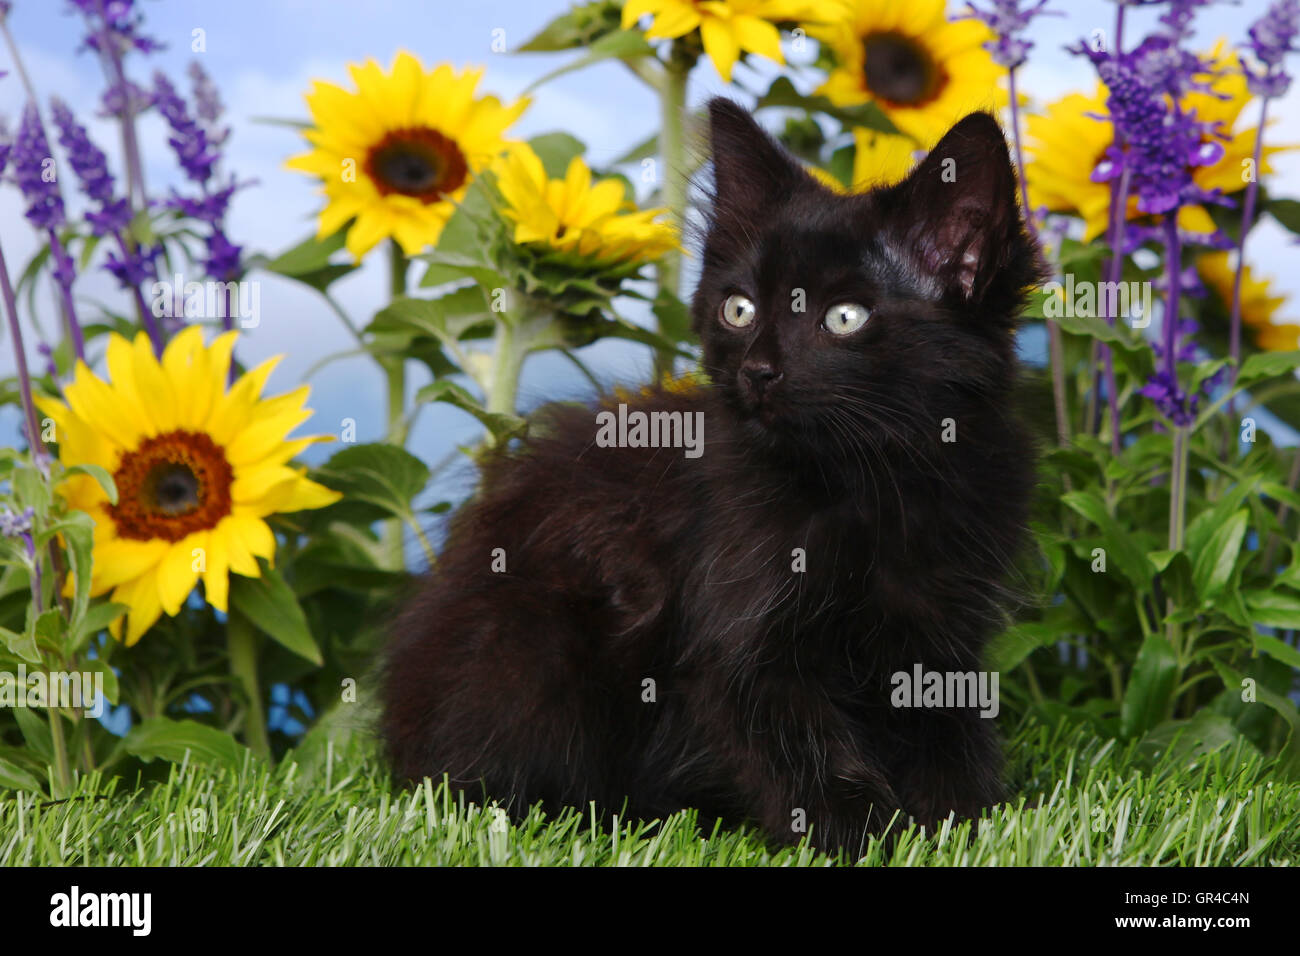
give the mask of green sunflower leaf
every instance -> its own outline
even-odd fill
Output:
[[[123,741],[127,752],[144,760],[161,759],[176,763],[184,762],[187,751],[193,760],[203,763],[220,765],[233,770],[240,769],[248,751],[230,733],[190,720],[174,720],[162,717],[148,718],[132,728]]]
[[[639,30],[618,30],[606,34],[591,42],[585,54],[566,64],[545,74],[531,84],[524,92],[528,94],[544,84],[560,76],[598,62],[612,58],[627,59],[653,55],[654,49]]]
[[[311,633],[298,599],[279,571],[267,565],[259,559],[261,577],[253,578],[231,574],[229,601],[232,612],[242,614],[258,628],[287,649],[318,666],[323,665],[323,657]]]
[[[531,138],[528,143],[541,161],[547,176],[553,179],[563,178],[572,159],[582,155],[586,148],[582,142],[568,133],[560,132],[552,132]]]
[[[413,515],[412,501],[424,488],[431,476],[428,467],[418,458],[401,448],[385,443],[370,443],[350,446],[335,453],[324,466],[313,473],[313,478],[344,494],[345,500],[362,501],[375,506],[394,516],[406,519]]]
[[[108,498],[110,504],[116,505],[118,501],[118,492],[114,480],[109,472],[101,466],[89,463],[84,463],[68,467],[64,472],[62,480],[78,475],[84,475],[93,478],[101,487]]]
[[[504,441],[526,429],[526,421],[517,415],[491,412],[486,409],[463,387],[446,380],[431,383],[418,391],[416,397],[416,402],[445,402],[463,410],[477,418],[492,434],[498,442]]]

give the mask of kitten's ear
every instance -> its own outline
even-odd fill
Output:
[[[946,291],[969,301],[979,301],[994,278],[1023,246],[1023,227],[1017,199],[1017,183],[1004,135],[992,115],[979,112],[970,114],[953,126],[904,182],[895,188],[895,214],[923,268],[941,280]]]
[[[772,201],[788,191],[806,176],[796,161],[789,157],[776,141],[757,124],[747,110],[732,101],[718,97],[709,102],[711,152],[713,161],[714,217],[748,219],[758,218]]]

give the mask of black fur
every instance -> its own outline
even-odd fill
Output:
[[[1005,619],[1007,577],[1021,540],[1033,475],[1031,447],[1012,413],[1014,319],[1039,269],[1037,251],[1023,229],[1005,140],[992,117],[975,113],[958,123],[905,182],[864,195],[835,196],[810,177],[735,104],[716,99],[710,106],[715,186],[692,313],[711,385],[683,395],[651,388],[633,403],[640,408],[705,413],[704,453],[693,460],[676,448],[597,448],[595,411],[566,405],[542,410],[528,440],[485,461],[478,495],[457,514],[436,571],[395,628],[385,659],[383,734],[397,774],[441,778],[525,810],[532,804],[622,807],[647,819],[690,806],[728,822],[753,820],[775,839],[794,840],[801,809],[819,847],[855,850],[899,810],[929,824],[949,814],[974,815],[1000,798],[1000,747],[991,721],[967,709],[895,709],[889,699],[894,671],[977,671],[984,645]],[[872,309],[865,328],[841,339],[820,326],[827,307],[846,300]],[[757,303],[757,320],[744,330],[720,322],[720,303],[735,292]],[[497,548],[505,549],[506,573],[491,570]],[[806,554],[806,572],[794,571],[796,548]],[[756,367],[769,382],[761,392],[752,383]],[[948,418],[957,441],[941,440]]]

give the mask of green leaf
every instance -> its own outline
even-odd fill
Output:
[[[322,468],[313,473],[313,478],[342,493],[348,498],[366,501],[397,517],[408,518],[413,514],[412,499],[423,490],[430,477],[429,469],[422,461],[403,449],[386,443],[352,445],[334,454]]]
[[[1300,235],[1300,200],[1286,198],[1270,199],[1265,208],[1281,225],[1296,235]]]
[[[0,758],[0,787],[16,790],[25,790],[43,794],[44,788],[36,778],[15,764],[3,758]]]
[[[70,560],[70,569],[75,576],[75,589],[71,612],[71,620],[75,629],[88,605],[91,580],[94,520],[87,513],[75,511],[69,513],[66,518],[47,527],[38,537],[38,543],[43,544],[56,534],[61,534]]]
[[[1197,554],[1206,547],[1209,539],[1241,506],[1245,499],[1254,492],[1259,479],[1255,474],[1237,483],[1222,496],[1213,508],[1203,511],[1188,525],[1186,533],[1186,549],[1191,556]]]
[[[589,46],[602,35],[619,29],[621,17],[621,4],[615,0],[595,0],[595,2],[579,5],[552,20],[515,52],[555,52],[563,50]]]
[[[93,478],[101,487],[108,498],[110,504],[114,505],[118,504],[118,492],[114,480],[109,472],[101,466],[89,463],[69,467],[63,472],[62,480],[79,475],[84,475]]]
[[[1287,742],[1279,753],[1279,767],[1293,778],[1300,773],[1300,713],[1295,704],[1286,697],[1276,693],[1256,678],[1253,682],[1256,699],[1280,716],[1289,729]],[[1215,658],[1209,658],[1210,663],[1218,672],[1226,687],[1235,694],[1240,693],[1246,678],[1243,674]]]
[[[316,272],[327,266],[332,255],[344,247],[346,239],[346,228],[324,238],[309,237],[290,249],[270,260],[254,258],[252,262],[267,270],[286,276],[295,277]]]
[[[1280,591],[1248,590],[1242,593],[1253,623],[1279,629],[1300,629],[1300,598]]]
[[[420,389],[416,395],[416,402],[444,402],[468,412],[480,421],[492,434],[495,440],[500,442],[520,433],[526,428],[526,421],[517,415],[501,413],[489,412],[463,387],[447,380],[440,380]]]
[[[553,179],[560,179],[564,177],[572,159],[581,156],[585,151],[585,145],[579,140],[568,133],[560,132],[553,132],[533,137],[528,142],[541,161],[548,176]]]
[[[599,37],[587,47],[587,53],[568,63],[545,74],[531,84],[523,93],[530,93],[540,86],[560,76],[610,58],[627,59],[653,55],[653,48],[647,41],[642,33],[636,30],[618,30]]]
[[[16,631],[0,626],[0,640],[4,641],[6,647],[10,653],[21,659],[31,663],[42,663],[42,658],[33,633]]]
[[[236,771],[241,767],[248,751],[227,732],[188,719],[175,721],[161,716],[145,720],[131,729],[124,739],[126,752],[146,760],[162,759],[175,763],[183,762],[188,751],[191,755],[191,759],[201,763],[214,764]]]
[[[493,313],[489,311],[482,292],[477,286],[469,286],[436,298],[400,297],[378,312],[366,330],[368,335],[376,336],[404,332],[407,336],[422,335],[436,339],[443,345],[453,345],[466,338],[480,336],[468,334],[474,331],[481,333],[489,331],[494,319]]]
[[[1040,622],[1025,622],[1011,626],[991,642],[985,657],[989,669],[1004,674],[1012,670],[1035,650],[1047,643],[1055,641],[1059,636],[1055,629]]]
[[[53,759],[54,752],[50,724],[44,715],[39,715],[31,707],[13,707],[13,714],[28,750],[33,751],[47,763]]]
[[[1089,520],[1101,530],[1103,537],[1102,542],[1108,556],[1136,589],[1144,593],[1150,589],[1154,570],[1144,551],[1136,542],[1128,530],[1109,514],[1102,499],[1090,491],[1079,490],[1067,493],[1060,498],[1062,502]]]
[[[666,288],[661,288],[657,293],[651,308],[657,320],[659,332],[667,339],[675,343],[684,342],[693,339],[690,314],[686,304]]]
[[[97,658],[83,660],[79,665],[82,670],[103,675],[103,693],[108,702],[115,706],[119,703],[120,695],[119,681],[117,675],[105,661]]]
[[[1164,717],[1175,687],[1179,671],[1176,655],[1168,641],[1162,635],[1150,634],[1146,638],[1140,650],[1123,697],[1120,722],[1121,734],[1128,739],[1137,736],[1156,726]]]
[[[1257,352],[1246,359],[1237,378],[1237,387],[1244,387],[1259,381],[1292,373],[1300,366],[1300,351],[1272,351],[1268,352]]]
[[[279,572],[259,559],[262,573],[258,579],[232,574],[229,595],[230,607],[248,619],[252,624],[289,650],[318,666],[324,663],[322,655],[310,631],[303,611],[293,591]]]
[[[1215,529],[1203,548],[1193,554],[1193,579],[1197,594],[1203,603],[1209,603],[1220,594],[1230,579],[1246,532],[1249,519],[1249,510],[1241,507]]]
[[[1256,649],[1281,662],[1293,668],[1300,670],[1300,651],[1278,639],[1269,635],[1255,634],[1253,638]]]
[[[1142,342],[1126,331],[1124,326],[1119,323],[1112,327],[1105,319],[1094,316],[1048,316],[1067,332],[1092,338],[1112,345],[1124,351],[1135,352],[1146,347]]]
[[[630,163],[639,162],[643,159],[657,157],[659,153],[658,133],[655,133],[609,163],[609,166],[614,167]]]
[[[104,602],[89,608],[79,621],[74,631],[72,645],[72,650],[80,650],[95,635],[107,627],[115,620],[130,609],[128,605],[114,602]]]

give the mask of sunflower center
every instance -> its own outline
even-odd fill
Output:
[[[863,39],[864,55],[864,80],[867,88],[875,97],[898,105],[915,106],[934,98],[942,87],[945,78],[942,70],[920,43],[914,39],[899,33],[888,32],[871,34]]]
[[[366,172],[382,195],[397,193],[414,197],[425,203],[437,202],[460,187],[467,179],[468,167],[465,157],[456,143],[436,130],[423,127],[392,130],[369,151],[365,163]]]
[[[190,512],[199,505],[199,480],[189,466],[184,464],[160,463],[153,468],[145,478],[145,496],[147,500],[152,500],[161,513],[172,516]]]
[[[177,430],[146,439],[134,450],[124,454],[114,476],[119,494],[119,503],[108,508],[119,536],[128,539],[177,541],[196,531],[212,528],[231,511],[230,491],[234,476],[223,449],[204,433]]]

